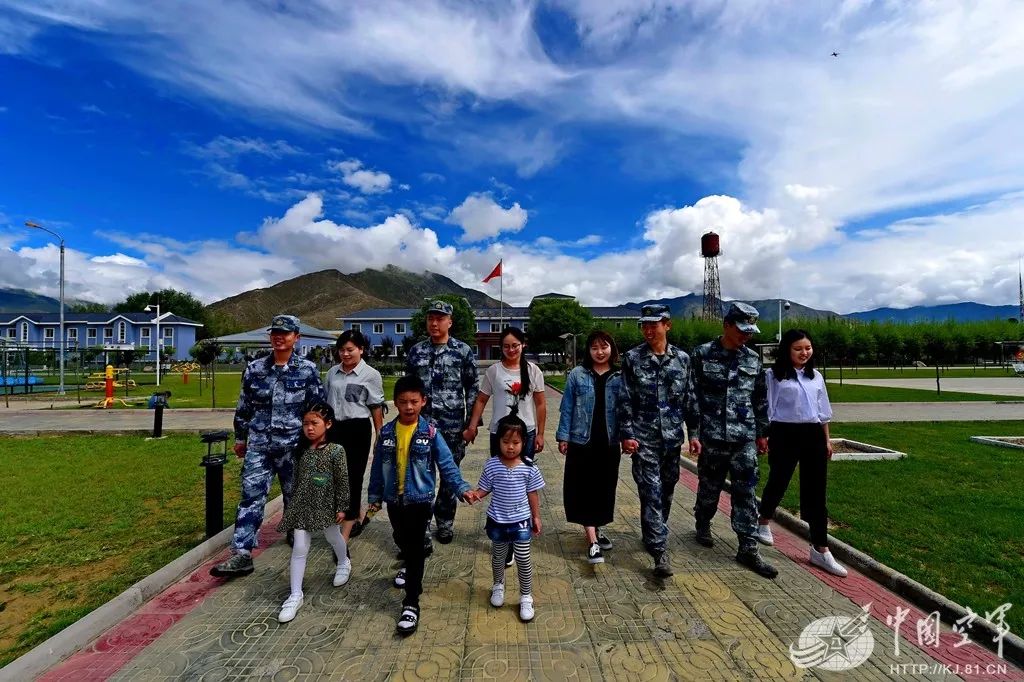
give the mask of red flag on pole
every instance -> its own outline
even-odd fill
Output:
[[[481,281],[484,283],[488,283],[491,279],[502,276],[502,261],[499,262],[490,273]]]

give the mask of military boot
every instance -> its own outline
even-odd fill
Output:
[[[217,577],[238,577],[251,574],[254,570],[254,566],[251,554],[240,552],[234,554],[225,561],[220,563],[210,569],[210,575]]]
[[[766,561],[761,556],[756,550],[752,551],[741,551],[736,557],[737,562],[765,578],[773,579],[778,575],[778,570]]]

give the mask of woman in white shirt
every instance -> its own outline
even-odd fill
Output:
[[[498,441],[496,435],[499,420],[510,413],[515,414],[526,423],[528,431],[521,458],[527,465],[533,465],[535,456],[544,448],[544,432],[546,417],[546,405],[544,395],[544,379],[539,367],[525,358],[525,335],[519,328],[508,326],[501,332],[502,360],[485,370],[469,422],[469,426],[462,435],[467,442],[473,442],[485,407],[491,397],[495,397],[489,429],[490,433],[490,451],[492,456],[498,456]]]
[[[337,339],[335,353],[339,363],[328,371],[325,382],[327,397],[336,417],[327,437],[329,441],[341,444],[346,454],[350,487],[350,509],[346,511],[346,519],[342,525],[342,533],[346,541],[352,536],[360,533],[362,528],[361,513],[362,487],[373,435],[379,436],[382,426],[385,401],[381,374],[362,359],[369,346],[368,339],[359,331],[345,331]]]
[[[790,482],[796,466],[800,465],[800,514],[810,527],[810,563],[840,577],[846,577],[847,571],[832,556],[827,543],[827,510],[826,503],[827,463],[833,457],[829,436],[829,421],[833,415],[822,374],[814,369],[812,340],[805,330],[793,329],[783,333],[777,349],[773,366],[766,370],[769,407],[769,475],[761,500],[757,539],[770,546],[774,541],[769,523]]]

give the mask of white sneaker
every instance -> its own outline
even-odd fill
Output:
[[[755,539],[762,544],[770,546],[774,544],[774,539],[770,524],[759,524],[755,533]]]
[[[303,604],[303,594],[296,595],[292,594],[285,600],[279,613],[278,620],[282,623],[287,623],[294,619],[298,611]]]
[[[825,552],[819,552],[811,545],[809,560],[811,564],[817,566],[830,573],[839,577],[846,577],[848,573],[847,569],[837,562],[830,551],[826,549]]]
[[[491,605],[495,607],[500,607],[504,605],[505,588],[504,584],[498,583],[492,586],[490,601]]]
[[[520,608],[520,617],[523,622],[527,622],[533,619],[535,614],[534,603],[532,595],[524,595],[521,597]]]
[[[347,558],[339,562],[339,563],[334,574],[333,583],[334,587],[338,587],[346,584],[351,576],[352,568],[352,560]]]

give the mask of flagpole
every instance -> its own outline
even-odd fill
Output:
[[[503,283],[504,277],[503,262],[503,258],[499,260],[499,266],[501,274],[499,277],[500,281],[499,290],[499,328],[500,330],[504,328],[503,321]]]

